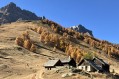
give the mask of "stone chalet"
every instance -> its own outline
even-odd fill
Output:
[[[96,72],[94,71],[101,72],[109,72],[109,66],[106,62],[99,58],[95,57],[95,58],[92,59],[94,60],[86,59],[82,59],[81,62],[80,61],[77,67],[79,69],[90,72]]]

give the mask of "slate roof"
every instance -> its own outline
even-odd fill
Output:
[[[91,60],[85,59],[85,61],[89,63],[92,67],[98,71],[102,71],[101,67],[100,67]]]
[[[81,60],[81,62],[77,65],[79,66],[80,65],[84,62],[86,62],[90,65],[95,69],[98,71],[102,71],[101,67],[99,67],[96,63],[89,59],[85,59]]]
[[[61,61],[58,59],[54,60],[50,60],[44,64],[45,68],[47,66],[48,67],[49,66],[53,66],[51,67],[55,66],[58,61]]]
[[[101,59],[97,57],[96,57],[92,60],[97,60],[104,65],[109,65]]]
[[[61,62],[64,63],[69,63],[72,59],[73,58],[69,59],[71,58],[65,58],[67,59],[62,59]]]

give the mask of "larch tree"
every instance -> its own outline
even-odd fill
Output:
[[[25,40],[24,43],[23,47],[29,50],[30,50],[32,44],[30,40]]]
[[[36,46],[33,44],[32,44],[30,49],[31,50],[29,51],[36,52]]]
[[[24,46],[23,45],[24,42],[22,38],[18,37],[17,37],[15,41],[15,45],[16,44],[20,46]]]

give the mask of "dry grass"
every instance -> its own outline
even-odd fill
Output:
[[[55,57],[60,58],[64,58],[67,56],[63,54],[62,55],[62,52],[56,49],[57,52],[61,52],[61,53],[57,53],[50,51],[54,48],[51,48],[51,50],[49,50],[39,47],[39,49],[37,50],[39,54],[36,54],[25,49],[14,44],[15,38],[25,31],[27,30],[29,32],[31,40],[37,42],[39,42],[39,34],[31,30],[30,28],[38,28],[38,25],[31,22],[27,23],[21,22],[20,23],[14,22],[15,23],[7,24],[0,26],[0,79],[34,79],[36,77],[38,79],[42,79],[43,76],[43,79],[65,79],[61,77],[62,72],[68,72],[64,70],[58,73],[50,74],[54,72],[52,71],[48,73],[44,71],[43,64],[50,58],[55,58]],[[65,78],[66,79],[89,79],[88,77],[80,75],[78,75],[74,76]],[[112,67],[111,65],[111,69],[115,69],[116,72],[119,73],[119,67],[117,66],[115,66],[116,62],[115,61],[111,62],[113,61],[110,62],[114,65]],[[104,75],[98,74],[100,75],[93,75],[98,79],[102,79],[97,77],[100,77],[105,78],[105,75]],[[83,42],[82,43],[83,45]]]

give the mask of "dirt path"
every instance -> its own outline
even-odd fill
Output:
[[[45,79],[43,78],[44,70],[45,69],[43,69],[39,71],[36,76],[36,79]]]
[[[26,77],[21,78],[23,79],[45,79],[43,78],[44,70],[42,67],[41,70],[40,70],[36,73],[30,75]]]

